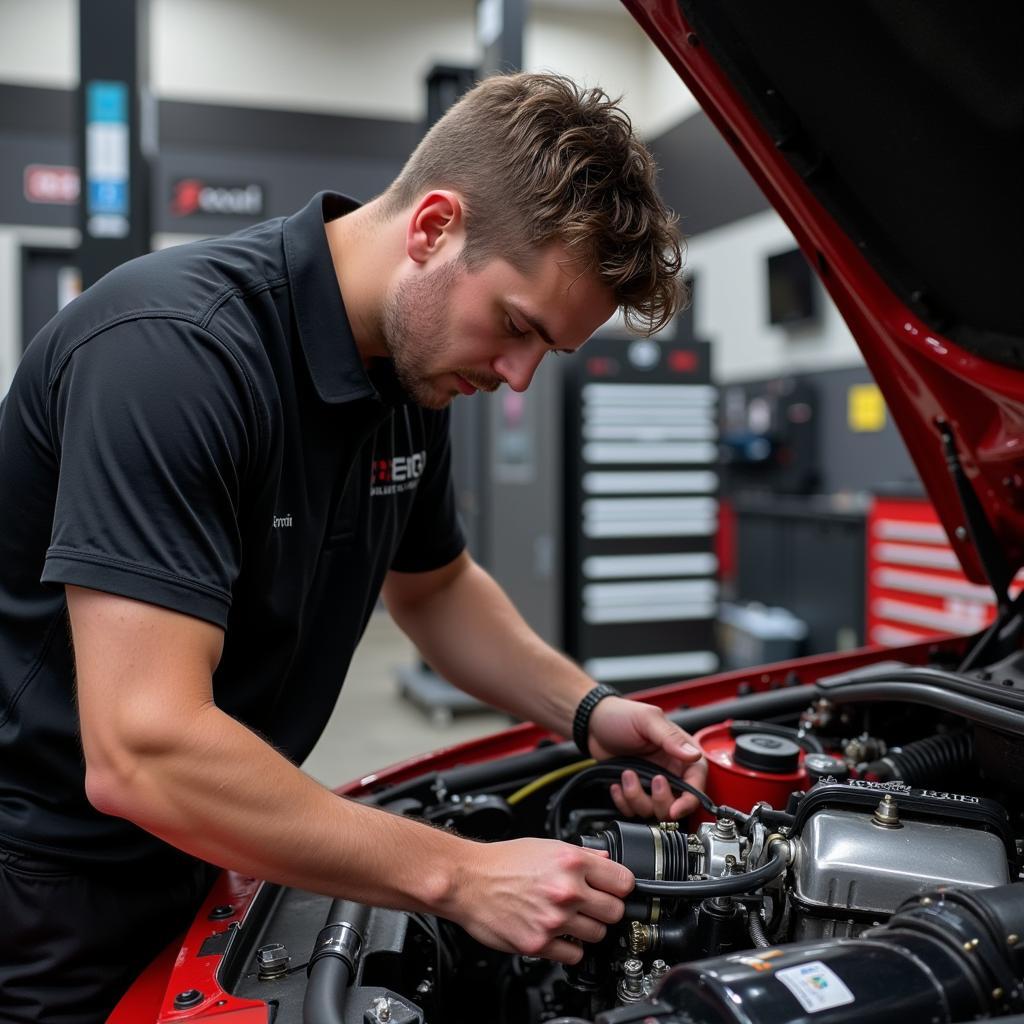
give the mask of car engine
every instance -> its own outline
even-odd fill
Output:
[[[1019,879],[1024,718],[1014,666],[1005,666],[996,685],[976,674],[885,664],[804,685],[785,686],[671,716],[695,736],[709,764],[708,781],[695,814],[681,822],[621,821],[607,788],[629,766],[648,783],[661,769],[640,760],[583,761],[568,744],[546,744],[526,754],[434,773],[382,789],[369,799],[379,806],[485,842],[539,835],[602,851],[628,867],[638,879],[621,921],[573,967],[489,950],[450,922],[430,916],[380,909],[265,885],[225,956],[219,977],[225,991],[274,1004],[276,1023],[421,1024],[493,1021],[499,1024],[654,1022],[689,1024],[927,1020],[941,1023],[1024,1012],[1024,892]],[[669,777],[677,793],[687,784]]]

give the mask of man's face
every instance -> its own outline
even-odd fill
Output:
[[[580,263],[571,261],[561,243],[544,248],[526,275],[504,260],[495,259],[471,273],[456,253],[434,268],[421,267],[401,278],[385,299],[383,321],[385,342],[402,385],[418,405],[436,409],[445,407],[457,394],[471,395],[478,390],[493,391],[504,382],[515,391],[524,391],[547,352],[574,352],[613,314],[616,304],[613,295],[591,272],[581,273]]]

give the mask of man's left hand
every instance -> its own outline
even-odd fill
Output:
[[[702,791],[707,777],[707,765],[697,747],[687,733],[667,719],[661,710],[653,706],[616,697],[607,697],[596,706],[590,720],[589,748],[593,756],[599,760],[617,756],[638,756],[653,762]],[[664,821],[680,820],[698,807],[698,799],[689,792],[675,798],[664,775],[654,777],[650,794],[645,790],[636,772],[628,770],[622,774],[621,784],[613,784],[609,790],[617,809],[626,817],[654,818]]]

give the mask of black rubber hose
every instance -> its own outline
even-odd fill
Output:
[[[919,785],[941,779],[947,774],[972,763],[974,748],[972,733],[961,732],[934,736],[905,744],[901,748],[889,751],[886,756],[869,764],[866,772],[880,781],[899,779],[909,785]]]
[[[332,904],[324,926],[317,938],[310,963],[308,980],[303,1005],[302,1024],[343,1024],[346,1018],[345,1007],[349,985],[355,977],[370,911],[365,905],[345,900],[335,900]],[[358,942],[351,941],[353,931],[358,937]]]
[[[648,879],[637,879],[633,892],[645,895],[693,899],[742,894],[758,889],[783,873],[788,863],[786,852],[781,846],[777,846],[770,861],[751,871],[716,878],[673,882]]]
[[[863,682],[858,679],[857,683],[822,690],[819,695],[826,698],[834,704],[870,702],[899,702],[916,705],[925,705],[954,713],[1004,732],[1024,734],[1024,714],[981,700],[943,689],[939,686],[905,682]]]
[[[771,944],[766,934],[764,921],[758,909],[754,907],[746,908],[748,923],[748,933],[755,947],[760,948],[768,948]]]
[[[818,683],[818,697],[829,697],[833,694],[862,685],[885,683],[919,684],[923,686],[937,686],[968,698],[981,700],[996,706],[1024,711],[1024,692],[956,672],[932,667],[901,666],[897,668],[883,668],[873,671],[861,670],[854,673],[827,678]]]

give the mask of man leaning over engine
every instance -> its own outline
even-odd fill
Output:
[[[494,581],[467,555],[452,503],[447,406],[455,395],[528,386],[542,357],[575,352],[618,307],[642,331],[663,326],[678,307],[680,256],[673,218],[654,191],[652,160],[609,97],[552,75],[515,75],[484,81],[433,127],[390,189],[363,207],[338,193],[320,193],[299,213],[228,236],[156,252],[116,269],[50,321],[28,349],[0,415],[0,770],[0,1018],[15,1021],[100,1022],[147,961],[192,918],[215,865],[306,890],[448,917],[487,945],[572,963],[620,917],[633,879],[626,868],[580,848],[540,838],[482,845],[336,796],[299,770],[333,708],[352,653],[380,592],[393,616],[439,673],[482,700],[565,735],[594,681],[532,633]],[[593,705],[586,735],[594,757],[639,753],[699,784],[704,768],[688,737],[654,708],[611,696]],[[660,777],[648,795],[630,772],[612,792],[622,813],[676,817],[690,808]]]

